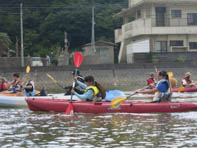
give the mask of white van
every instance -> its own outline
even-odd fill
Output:
[[[35,67],[36,66],[43,66],[43,62],[41,61],[41,57],[32,57],[32,61],[31,66]]]

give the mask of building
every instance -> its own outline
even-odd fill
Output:
[[[129,7],[116,14],[115,17],[122,17],[124,22],[124,23],[120,29],[115,30],[115,43],[120,43],[119,62],[122,63],[133,63],[133,54],[137,53],[141,53],[158,52],[186,52],[197,51],[197,0],[129,0]]]
[[[83,54],[84,57],[83,64],[114,64],[114,48],[115,44],[113,43],[100,40],[95,42],[95,47],[96,51],[95,53],[92,47],[92,44],[90,43],[86,44],[82,46]]]

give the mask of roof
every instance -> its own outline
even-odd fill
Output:
[[[114,43],[101,40],[99,40],[95,42],[95,46],[103,45],[116,46],[116,44]],[[92,43],[88,43],[82,46],[83,47],[92,46]]]

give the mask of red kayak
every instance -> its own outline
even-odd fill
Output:
[[[136,103],[129,101],[125,102],[121,104],[120,108],[114,109],[111,108],[111,103],[109,102],[91,102],[77,101],[73,101],[72,103],[74,110],[74,112],[89,113],[97,114],[102,113],[115,113],[119,112],[120,113],[148,113],[169,112],[180,112],[193,111],[197,111],[197,103],[191,103],[187,102],[181,103],[150,103],[140,102]],[[31,98],[27,98],[26,100],[28,104],[29,109],[33,111],[48,111],[61,112],[65,112],[67,108],[69,103],[67,100],[62,99],[47,99]]]
[[[197,87],[191,87],[189,88],[184,88],[183,91],[180,92],[197,92]],[[178,89],[172,89],[172,92],[178,92]]]

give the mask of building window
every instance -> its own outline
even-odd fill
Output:
[[[197,50],[197,42],[189,42],[189,45],[190,49],[194,49]]]
[[[184,46],[184,42],[181,40],[177,40],[173,41],[170,41],[170,46]]]
[[[197,25],[197,13],[188,13],[187,16],[188,25]]]
[[[172,10],[171,12],[172,18],[181,18],[182,16],[182,11],[180,10]]]
[[[137,18],[141,18],[141,10],[139,8],[137,11]]]
[[[155,46],[155,50],[158,52],[167,52],[167,41],[157,41]]]

